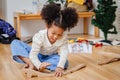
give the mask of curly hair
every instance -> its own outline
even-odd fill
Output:
[[[65,8],[62,10],[61,11],[61,7],[55,4],[47,4],[49,5],[45,5],[42,10],[41,13],[42,19],[45,20],[45,21],[49,28],[53,23],[57,26],[60,27],[65,30],[69,30],[75,26],[77,24],[78,20],[78,15],[75,9],[73,8]]]

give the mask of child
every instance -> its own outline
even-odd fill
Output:
[[[26,68],[27,67],[28,68],[40,70],[45,68],[51,70],[51,71],[55,71],[55,76],[62,76],[64,71],[64,69],[68,67],[67,54],[68,56],[67,41],[67,37],[65,33],[66,30],[70,30],[72,28],[77,24],[78,20],[78,16],[75,10],[76,9],[70,8],[66,8],[62,10],[61,11],[60,7],[55,4],[49,4],[44,6],[41,12],[42,19],[45,21],[46,25],[46,29],[42,30],[41,30],[33,36],[32,45],[32,47],[29,46],[21,41],[17,40],[14,40],[11,44],[11,49],[13,57],[14,60],[18,62],[27,64]]]

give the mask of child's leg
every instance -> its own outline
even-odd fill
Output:
[[[33,64],[32,63],[29,58],[29,53],[31,49],[31,47],[25,43],[21,41],[17,40],[13,40],[11,44],[11,49],[12,55],[14,60],[20,63],[25,63],[28,65],[26,67],[30,68],[34,68]]]
[[[17,56],[25,63],[26,63],[24,67],[24,68],[28,68],[32,69],[37,70],[29,58],[24,57],[20,56]]]
[[[56,68],[60,58],[61,57],[57,54],[49,55],[43,56],[42,57],[40,53],[38,56],[38,57],[41,62],[47,62],[52,64],[46,68],[52,71],[54,71]],[[68,60],[67,60],[65,65],[64,68],[65,70],[68,66]]]
[[[57,54],[53,54],[55,55],[50,55],[49,58],[44,62],[48,62],[52,64],[53,65],[46,67],[49,69],[54,71],[55,70],[60,59],[60,56]],[[66,60],[66,62],[64,66],[64,69],[67,69],[68,65],[68,60]]]

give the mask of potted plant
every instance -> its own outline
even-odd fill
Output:
[[[92,24],[99,28],[100,30],[101,28],[102,33],[103,31],[104,37],[105,39],[101,41],[104,42],[108,43],[112,45],[111,41],[112,42],[113,41],[108,40],[108,34],[117,34],[117,32],[116,28],[113,24],[114,20],[115,22],[116,14],[115,15],[116,10],[117,6],[116,6],[114,1],[112,0],[97,0],[98,2],[98,4],[97,9],[94,10],[95,14],[95,15],[92,20]]]

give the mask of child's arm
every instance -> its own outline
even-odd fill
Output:
[[[59,51],[60,57],[60,59],[58,64],[57,67],[60,67],[64,69],[64,66],[66,62],[68,54],[68,46],[66,41],[65,44],[60,47],[60,53]]]
[[[64,39],[64,41],[62,45],[59,49],[59,52],[58,52],[60,56],[60,58],[59,62],[57,66],[58,67],[62,69],[64,69],[65,64],[67,60],[68,52],[68,44],[67,39]]]
[[[40,60],[38,58],[38,54],[41,48],[42,42],[42,35],[41,37],[38,33],[34,35],[36,36],[33,37],[32,45],[32,49],[31,49],[29,57],[30,59],[37,69],[39,69],[41,64]]]

